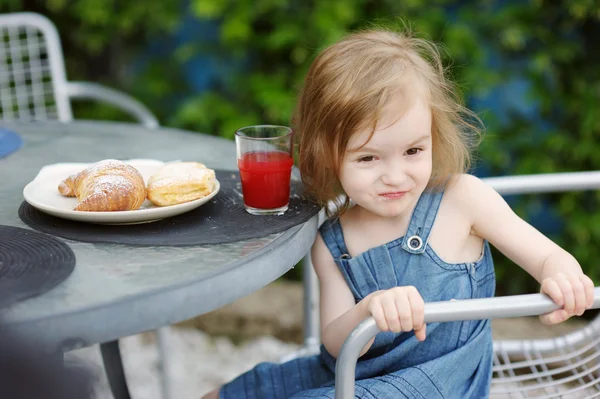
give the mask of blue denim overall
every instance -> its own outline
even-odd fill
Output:
[[[459,399],[488,398],[491,379],[493,350],[490,320],[443,323],[432,323],[427,326],[427,339],[420,343],[412,333],[379,333],[370,349],[359,359],[356,369],[356,396],[360,398],[379,399],[391,398],[429,399],[446,398]],[[427,243],[444,192],[425,192],[421,196],[412,215],[406,235],[353,257],[349,256],[338,219],[326,221],[320,228],[320,233],[352,292],[357,303],[372,292],[407,285],[415,285],[425,302],[467,299],[493,296],[495,291],[495,275],[489,245],[485,241],[482,256],[477,262],[452,264],[444,262]],[[276,399],[333,398],[335,359],[321,345],[321,354],[295,359],[282,364],[262,363],[222,387],[220,398]]]

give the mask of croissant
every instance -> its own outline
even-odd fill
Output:
[[[207,168],[204,164],[197,162],[174,162],[165,165],[156,173],[149,178],[147,188],[148,199],[155,205],[160,206],[168,206],[187,202],[199,199],[208,195],[214,190],[215,184],[215,174],[214,170]]]
[[[139,209],[146,197],[145,181],[137,169],[120,161],[110,159],[96,163],[77,174],[68,177],[58,185],[58,190],[61,195],[69,197],[76,197],[80,201],[73,210],[80,211],[126,211]]]

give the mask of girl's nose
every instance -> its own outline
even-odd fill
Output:
[[[398,163],[390,163],[384,166],[384,170],[381,176],[381,179],[384,184],[397,187],[401,185],[405,181],[407,177],[406,172],[403,167],[403,166]]]

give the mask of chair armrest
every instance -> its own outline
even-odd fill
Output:
[[[541,315],[560,308],[547,296],[543,294],[528,294],[501,297],[450,301],[426,303],[424,309],[424,319],[426,323],[517,317]],[[354,398],[355,388],[355,370],[359,354],[366,344],[380,331],[373,318],[369,317],[362,322],[349,334],[342,347],[336,363],[335,382],[335,399],[341,399]],[[594,302],[592,308],[600,308],[600,287],[596,287],[594,291]]]
[[[563,192],[570,191],[593,190],[600,189],[600,171],[585,171],[581,172],[551,173],[524,175],[493,177],[482,178],[483,181],[491,186],[502,195],[536,193]]]
[[[148,128],[157,128],[159,124],[156,118],[149,109],[140,102],[132,97],[124,93],[99,84],[86,82],[66,82],[66,89],[67,95],[71,98],[82,98],[99,100],[106,103],[113,105],[127,112]]]

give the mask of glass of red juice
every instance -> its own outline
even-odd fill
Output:
[[[242,186],[244,205],[247,212],[254,215],[283,215],[288,208],[290,195],[290,181],[293,162],[292,151],[292,129],[286,126],[268,125],[258,125],[240,128],[236,131],[235,136],[237,155],[237,160]]]

